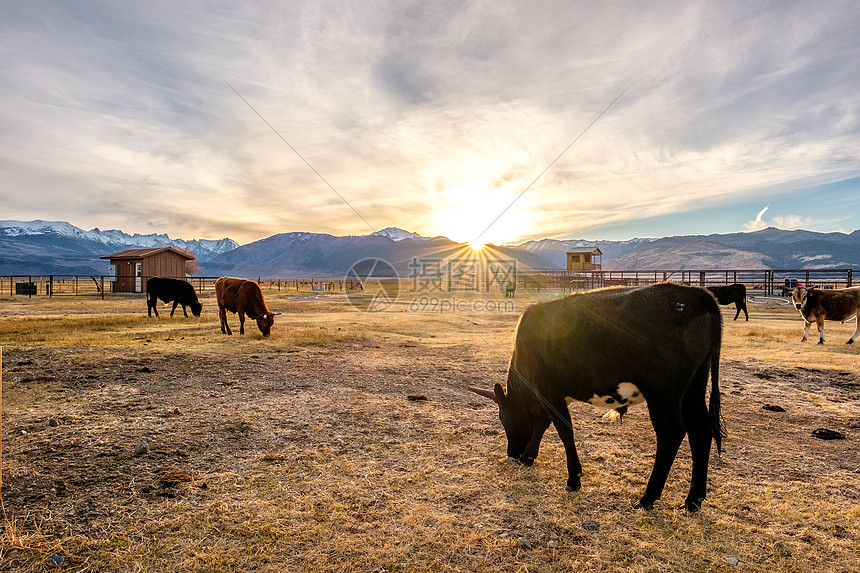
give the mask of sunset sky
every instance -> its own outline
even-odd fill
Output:
[[[768,227],[850,232],[860,227],[860,4],[854,1],[524,2],[489,1],[269,2],[33,2],[0,3],[0,219],[67,221],[80,227],[166,234],[187,239],[229,237],[244,243],[292,230],[360,235],[394,225],[424,235],[504,243],[544,237],[602,239],[737,232]]]

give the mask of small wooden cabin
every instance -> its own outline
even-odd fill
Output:
[[[111,292],[116,293],[145,293],[148,278],[154,277],[186,279],[186,262],[196,258],[191,255],[172,247],[156,247],[154,248],[141,248],[129,249],[100,257],[109,260]]]
[[[572,271],[584,271],[601,270],[602,266],[602,253],[599,248],[593,247],[584,247],[582,248],[575,248],[567,252],[567,270]]]

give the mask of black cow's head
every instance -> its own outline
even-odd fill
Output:
[[[190,306],[193,316],[198,317],[200,316],[202,309],[202,304],[197,301],[193,301],[195,302],[191,302],[189,306]]]
[[[534,426],[536,422],[535,417],[531,412],[527,402],[516,397],[507,395],[500,384],[496,384],[493,391],[471,388],[470,390],[482,396],[492,399],[499,407],[499,417],[505,431],[508,442],[507,451],[508,457],[519,461],[527,465],[531,465],[537,452],[525,452],[532,438]]]

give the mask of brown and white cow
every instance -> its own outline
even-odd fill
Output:
[[[281,312],[273,312],[268,309],[258,282],[241,278],[221,277],[214,283],[222,333],[233,335],[227,322],[226,311],[239,314],[240,326],[240,334],[244,334],[244,325],[245,315],[256,321],[263,336],[269,336],[274,320],[274,316]]]
[[[860,287],[832,290],[825,290],[814,288],[809,289],[799,286],[792,290],[791,295],[794,305],[806,322],[802,341],[807,341],[809,330],[812,322],[816,322],[820,337],[819,344],[824,344],[824,320],[844,322],[853,318],[857,321],[857,327],[847,344],[852,344],[860,333],[860,291]]]

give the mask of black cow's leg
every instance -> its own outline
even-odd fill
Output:
[[[171,309],[170,317],[173,317],[175,311],[179,303],[177,302],[179,301],[174,301],[173,304],[172,311]],[[183,306],[183,311],[184,309],[184,304]]]
[[[532,435],[529,441],[519,459],[520,462],[529,466],[533,464],[535,459],[538,455],[540,445],[543,436],[551,421],[546,415],[539,415],[533,420]]]
[[[738,317],[741,311],[741,307],[740,304],[736,303],[736,314],[733,320],[737,320]]]
[[[582,467],[576,450],[572,425],[570,414],[565,399],[544,403],[545,409],[555,427],[564,446],[567,460],[568,478],[566,486],[567,490],[572,492],[581,489],[581,485]]]
[[[745,315],[745,320],[748,321],[749,319],[747,308],[746,301],[744,301],[741,308],[743,311]]]
[[[692,472],[690,489],[684,505],[691,512],[699,510],[707,492],[707,477],[712,435],[710,419],[705,399],[709,364],[704,364],[697,373],[688,391],[685,395],[681,406],[683,422],[686,428],[692,457]]]
[[[635,507],[646,509],[650,509],[655,501],[660,498],[670,470],[684,436],[685,431],[681,416],[680,398],[667,396],[651,398],[648,402],[649,412],[656,435],[657,441],[657,449],[655,461],[646,489],[645,493]]]

